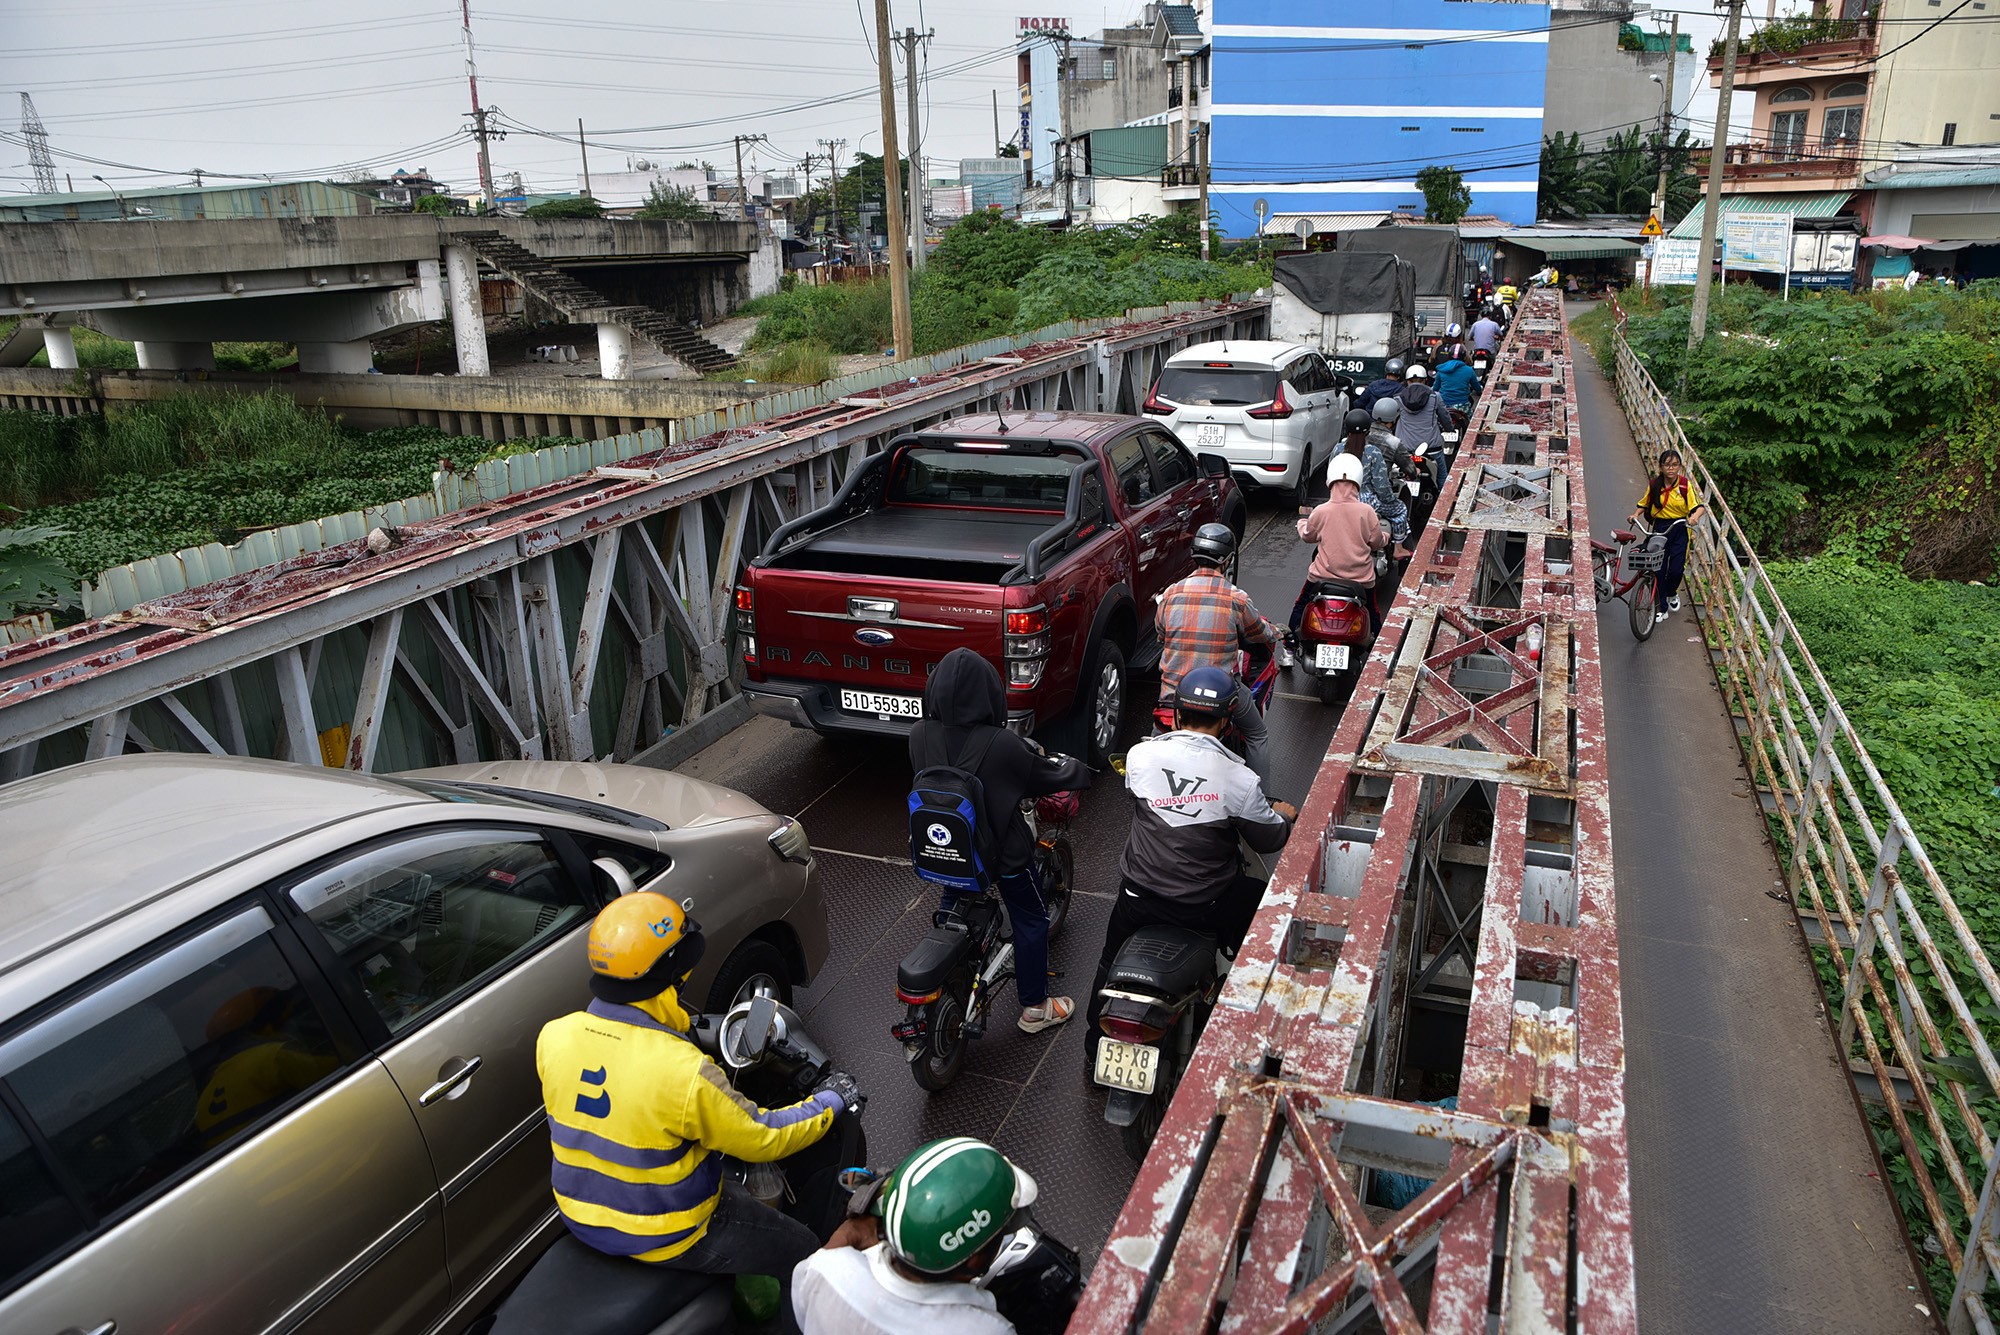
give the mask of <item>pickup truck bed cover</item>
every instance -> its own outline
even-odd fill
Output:
[[[1063,515],[1036,511],[1013,514],[924,507],[892,506],[860,515],[814,536],[784,552],[775,564],[785,566],[809,552],[814,559],[830,556],[863,556],[898,562],[936,562],[942,554],[952,560],[990,563],[1010,568],[1020,561],[1034,538],[1063,521]]]

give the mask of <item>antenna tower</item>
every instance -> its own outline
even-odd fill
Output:
[[[20,93],[22,134],[27,144],[38,193],[49,194],[57,193],[56,174],[45,128],[37,112],[30,94],[24,92]]]

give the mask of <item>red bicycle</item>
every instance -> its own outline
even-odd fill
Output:
[[[1600,604],[1615,597],[1628,603],[1631,630],[1638,641],[1647,641],[1657,624],[1657,577],[1665,558],[1668,535],[1675,525],[1686,525],[1686,519],[1676,519],[1666,526],[1646,533],[1614,529],[1612,543],[1591,539],[1595,599]]]

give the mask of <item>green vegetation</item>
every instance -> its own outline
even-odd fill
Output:
[[[2000,549],[2000,283],[1967,289],[1795,296],[1789,303],[1747,285],[1717,293],[1707,341],[1687,352],[1689,288],[1669,289],[1633,306],[1627,337],[1658,383],[1673,394],[1684,427],[1758,547],[1785,607],[1976,935],[1991,954],[2000,948],[2000,589],[1991,588]],[[1954,1278],[1935,1239],[1913,1165],[1887,1116],[1876,1113],[1874,1131],[1934,1295],[1947,1300]],[[1948,1056],[1923,1045],[1925,1076],[1964,1083],[1975,1115],[1991,1126],[2000,1121],[2000,1098],[1986,1086],[1963,1043],[1947,1030]],[[1913,1114],[1911,1128],[1953,1231],[1962,1238],[1966,1217],[1931,1130]],[[1979,1146],[1938,1085],[1942,1115],[1960,1161],[1978,1169]],[[1579,319],[1577,332],[1605,359],[1611,353],[1609,311]],[[1947,1015],[1940,981],[1920,957],[1911,972],[1935,1016]],[[1955,977],[1975,976],[1960,947],[1934,918],[1938,949]],[[1822,982],[1837,999],[1841,985],[1829,956],[1818,954]],[[1974,1004],[1991,1042],[2000,1014]]]
[[[547,200],[524,209],[522,216],[531,219],[596,219],[604,216],[603,206],[594,199],[586,196],[582,197]]]
[[[431,194],[418,197],[412,205],[412,212],[440,216],[451,216],[459,212],[457,205],[450,197],[442,194]]]
[[[1470,210],[1472,196],[1459,171],[1448,166],[1434,165],[1423,168],[1414,180],[1426,201],[1425,222],[1437,224],[1452,224],[1458,222]]]
[[[647,200],[636,210],[634,217],[642,219],[677,219],[682,220],[711,219],[716,216],[713,211],[702,205],[691,190],[680,187],[669,187],[656,180],[650,187]]]
[[[233,542],[254,529],[301,522],[427,492],[441,458],[466,468],[497,451],[482,439],[451,437],[433,428],[397,428],[363,434],[350,432],[318,409],[303,409],[283,394],[261,396],[187,395],[142,406],[109,419],[64,417],[28,412],[0,412],[0,506],[25,512],[26,524],[46,531],[0,558],[0,586],[18,582],[17,566],[31,553],[87,577],[116,564],[212,542]]]
[[[740,382],[748,380],[769,384],[814,385],[839,375],[837,355],[823,343],[806,340],[777,345],[764,354],[745,357],[734,368],[709,374],[704,379],[721,382]]]
[[[921,355],[1014,332],[1026,332],[1068,319],[1109,317],[1137,307],[1223,297],[1269,283],[1269,262],[1199,261],[1199,223],[1191,213],[1063,234],[1020,224],[991,213],[969,216],[947,231],[911,291],[916,353]],[[889,345],[891,322],[886,281],[797,286],[753,302],[742,311],[763,317],[750,345],[753,350],[775,349],[798,343],[814,343],[835,354],[878,352]]]
[[[1690,163],[1696,148],[1685,129],[1668,141],[1657,132],[1634,125],[1609,137],[1597,150],[1584,150],[1578,133],[1548,135],[1542,147],[1538,187],[1539,213],[1545,218],[1575,218],[1590,213],[1644,214],[1651,206],[1664,156],[1668,173],[1667,205],[1662,222],[1670,226],[1688,213],[1700,199],[1701,182]]]

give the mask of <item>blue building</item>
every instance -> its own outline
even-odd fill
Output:
[[[1525,225],[1534,221],[1551,10],[1548,4],[1450,0],[1215,0],[1212,12],[1211,206],[1227,236],[1255,236],[1254,199],[1267,199],[1271,213],[1351,213],[1424,208],[1413,178],[1427,164],[1457,166],[1473,195],[1471,210]]]

